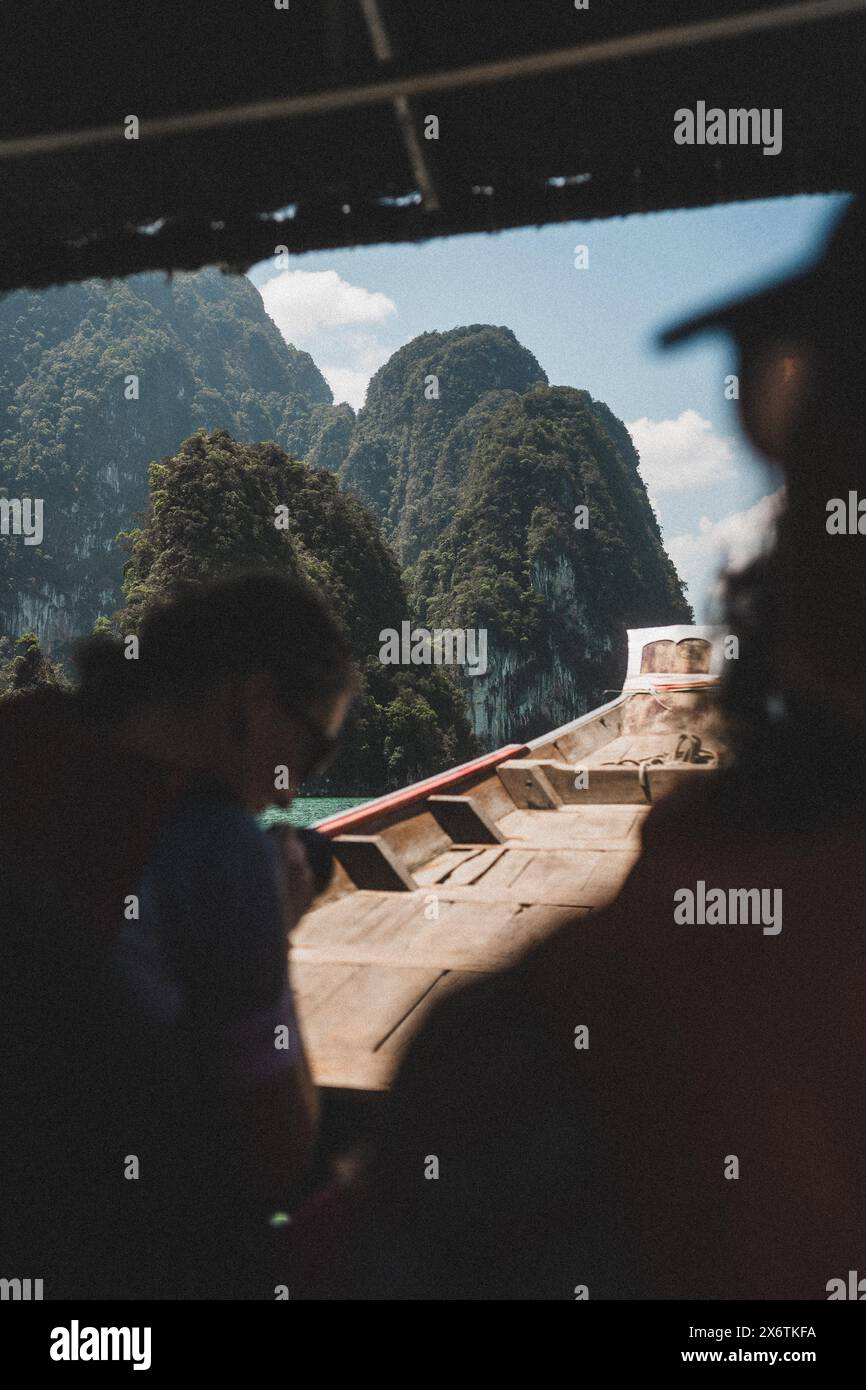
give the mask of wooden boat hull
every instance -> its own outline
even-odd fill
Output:
[[[501,970],[562,924],[607,904],[617,893],[640,853],[641,827],[654,802],[688,778],[712,775],[724,753],[718,714],[718,674],[673,671],[629,674],[624,691],[609,703],[525,745],[513,745],[319,823],[318,829],[332,838],[337,862],[333,883],[299,925],[292,938],[291,975],[314,1077],[320,1086],[365,1092],[387,1089],[409,1040],[430,1010],[448,992],[477,974]],[[673,629],[693,642],[695,629]]]

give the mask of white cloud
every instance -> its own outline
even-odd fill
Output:
[[[333,366],[322,366],[321,371],[332,391],[335,405],[345,401],[357,411],[363,406],[369,381],[369,372]]]
[[[698,488],[726,481],[736,476],[733,441],[715,434],[713,424],[693,409],[686,409],[675,419],[658,420],[642,417],[627,425],[641,458],[641,473],[651,497],[662,492]]]
[[[361,332],[344,332],[339,333],[339,341],[335,343],[332,336],[320,335],[321,351],[326,354],[335,347],[340,361],[321,365],[321,370],[332,390],[335,403],[346,401],[357,410],[364,404],[368,384],[372,375],[391,355],[392,349],[381,344],[372,334]],[[319,360],[317,353],[313,352],[314,360]]]
[[[396,312],[396,305],[386,294],[348,283],[334,270],[318,271],[286,270],[266,282],[260,290],[267,311],[287,341],[294,343],[320,330],[360,324],[380,323]]]
[[[395,304],[386,294],[346,282],[335,270],[317,271],[290,270],[281,272],[260,287],[265,308],[286,341],[310,353],[331,387],[336,404],[345,400],[357,410],[363,405],[370,377],[388,358],[395,349],[379,340],[377,329],[398,312]]]
[[[741,570],[762,552],[772,539],[775,521],[784,502],[784,488],[767,495],[746,510],[728,515],[715,522],[706,517],[701,517],[697,532],[679,535],[666,543],[666,548],[680,575],[686,581],[698,621],[711,605],[718,576],[724,572]]]

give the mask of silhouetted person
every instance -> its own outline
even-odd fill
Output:
[[[81,648],[81,685],[75,697],[50,693],[12,702],[0,712],[0,749],[8,778],[0,834],[7,913],[2,936],[4,1014],[2,1186],[6,1195],[0,1225],[4,1270],[44,1279],[44,1297],[274,1297],[262,1275],[268,1213],[293,1199],[311,1162],[316,1132],[316,1099],[293,1006],[287,971],[287,935],[313,897],[314,875],[295,832],[263,833],[253,816],[279,797],[274,785],[296,787],[330,755],[351,696],[353,677],[346,642],[316,594],[297,582],[255,573],[188,590],[144,617],[137,660],[128,660],[121,642],[95,638]]]
[[[834,534],[827,530],[829,500],[866,492],[864,466],[864,215],[855,204],[814,268],[761,296],[696,321],[675,335],[717,325],[732,330],[739,347],[743,421],[752,437],[786,471],[787,505],[774,554],[731,585],[732,627],[742,640],[726,694],[733,765],[653,808],[645,824],[642,856],[611,908],[565,926],[508,972],[461,991],[440,1006],[414,1042],[393,1091],[360,1218],[347,1244],[356,1296],[436,1299],[827,1298],[852,1269],[865,1274],[866,1138],[862,1109],[866,1032],[866,953],[862,882],[866,860],[866,534]],[[779,926],[676,923],[676,893],[709,888],[781,890]],[[438,1179],[424,1177],[430,1156],[438,1157]]]

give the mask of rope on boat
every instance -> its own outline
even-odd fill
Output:
[[[618,766],[633,765],[637,768],[639,784],[649,800],[648,772],[651,767],[667,765],[671,762],[684,764],[699,765],[717,762],[717,756],[715,752],[703,746],[700,735],[692,731],[684,731],[678,738],[672,759],[663,753],[649,756],[641,759],[623,758],[602,763],[601,766]]]

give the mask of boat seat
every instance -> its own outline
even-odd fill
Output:
[[[647,804],[647,799],[642,788],[638,768],[631,766],[614,766],[610,767],[552,764],[546,770],[547,776],[562,804],[573,805],[621,804]]]
[[[651,801],[656,801],[690,782],[694,785],[694,779],[710,776],[717,770],[715,764],[675,764],[663,766],[652,767],[647,770],[647,780]]]
[[[490,844],[501,843],[503,839],[496,826],[476,799],[469,795],[435,795],[427,798],[427,805],[439,825],[454,842],[462,844]]]
[[[381,835],[341,835],[331,841],[335,856],[342,867],[359,889],[387,891],[414,891],[418,886],[408,869],[392,848]]]
[[[502,762],[496,767],[497,775],[518,809],[556,809],[563,803],[546,776],[546,769],[553,765],[549,760],[515,759]]]

